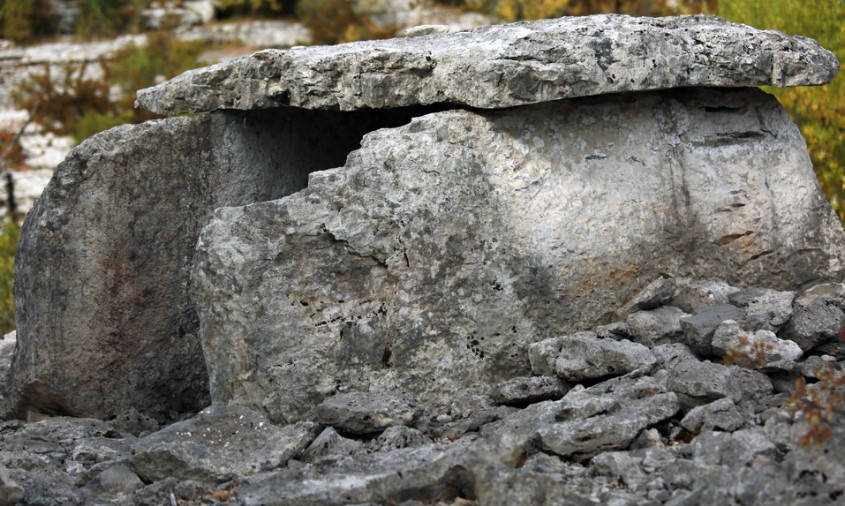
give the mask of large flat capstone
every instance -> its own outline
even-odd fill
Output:
[[[138,92],[137,105],[158,113],[169,114],[226,109],[262,109],[289,105],[303,108],[351,110],[440,103],[459,104],[480,108],[502,108],[568,98],[622,92],[697,86],[732,87],[764,85],[787,86],[827,84],[840,67],[834,55],[810,39],[738,25],[713,16],[690,16],[659,18],[636,18],[619,15],[596,15],[491,26],[461,33],[326,46],[262,51],[246,57],[186,73],[164,83]]]
[[[801,135],[774,98],[758,90],[691,89],[576,99],[499,111],[443,111],[415,118],[407,126],[370,132],[341,168],[311,173],[307,189],[282,199],[216,210],[198,240],[193,280],[213,403],[240,402],[264,408],[273,420],[291,422],[307,418],[324,398],[345,391],[396,391],[415,396],[421,408],[432,411],[483,404],[491,386],[509,378],[531,374],[526,351],[530,343],[604,322],[651,281],[663,275],[786,288],[843,273],[845,233],[820,193]]]

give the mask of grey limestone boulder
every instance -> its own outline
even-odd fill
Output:
[[[717,429],[725,431],[733,431],[742,427],[747,422],[731,399],[725,397],[708,404],[695,407],[688,412],[681,421],[680,425],[690,432],[695,433]]]
[[[506,405],[517,405],[528,404],[548,400],[558,399],[564,395],[570,386],[555,376],[522,376],[510,379],[498,384],[493,391],[492,397],[495,402]]]
[[[728,304],[718,304],[701,308],[692,315],[680,319],[680,324],[683,331],[683,342],[699,355],[710,356],[714,354],[712,343],[714,331],[726,320],[739,321],[744,321],[745,312],[741,308]]]
[[[315,415],[317,420],[322,424],[331,426],[348,433],[361,435],[381,432],[387,428],[396,425],[407,425],[413,422],[419,413],[419,409],[413,403],[402,396],[376,392],[353,392],[331,396],[317,406]]]
[[[730,23],[716,17],[633,18],[614,14],[497,25],[460,33],[325,46],[262,51],[246,57],[186,73],[160,85],[138,92],[137,105],[161,114],[233,109],[245,110],[289,106],[317,109],[387,108],[421,104],[448,103],[483,108],[502,108],[583,96],[695,86],[730,87],[763,85],[788,86],[828,83],[839,69],[835,56],[812,40]]]
[[[628,329],[633,340],[650,347],[660,344],[665,344],[679,340],[683,334],[680,320],[691,315],[674,306],[662,306],[655,309],[631,313],[626,320]]]
[[[755,90],[691,90],[581,99],[495,112],[445,111],[419,117],[402,127],[371,132],[342,168],[311,173],[308,188],[282,199],[216,210],[197,243],[193,281],[213,402],[236,400],[265,409],[274,420],[299,420],[338,388],[411,392],[424,410],[441,411],[459,395],[464,406],[483,406],[493,384],[530,373],[526,350],[530,343],[595,325],[643,289],[642,281],[663,274],[708,279],[728,273],[729,280],[786,287],[841,271],[845,242],[841,226],[818,191],[801,136],[774,99]]]
[[[197,236],[215,208],[281,197],[304,187],[309,171],[339,165],[365,132],[391,121],[406,121],[408,112],[388,112],[378,117],[363,113],[304,112],[292,110],[270,113],[219,113],[154,121],[112,129],[82,142],[65,160],[24,223],[15,268],[17,346],[10,375],[0,382],[0,389],[8,389],[7,402],[0,406],[0,414],[25,417],[27,411],[97,417],[115,416],[131,408],[164,422],[183,412],[199,410],[208,404],[208,378],[199,338],[199,321],[191,297],[190,272]]]
[[[744,331],[734,320],[726,320],[719,325],[714,332],[711,344],[716,353],[725,357],[728,362],[750,368],[771,371],[779,370],[788,372],[793,370],[796,362],[804,353],[794,341],[780,339],[772,332],[768,330],[758,330],[754,332]]]
[[[246,408],[234,406],[228,407],[217,406],[208,408],[189,420],[176,423],[140,439],[133,447],[132,466],[135,472],[147,482],[172,477],[182,480],[206,481],[211,483],[271,470],[284,465],[290,459],[302,453],[315,437],[318,426],[311,421],[280,427],[271,424],[262,414]]]
[[[567,381],[574,382],[586,379],[625,374],[639,368],[650,369],[657,360],[646,347],[633,341],[598,338],[593,332],[582,332],[576,334],[548,339],[529,345],[528,352],[533,372],[537,374],[554,374]]]
[[[825,342],[836,339],[845,328],[845,283],[820,283],[804,291],[795,299],[794,308],[794,313],[781,332],[782,336],[795,342],[805,351]]]

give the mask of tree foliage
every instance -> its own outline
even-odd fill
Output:
[[[14,311],[13,284],[13,268],[15,251],[19,236],[19,228],[17,224],[13,222],[7,222],[0,230],[0,334],[5,334],[15,328]]]
[[[804,87],[780,89],[770,88],[765,89],[776,96],[799,126],[807,142],[810,155],[823,192],[839,215],[840,220],[845,221],[845,72],[840,72],[831,84],[820,87]],[[775,2],[764,0],[720,0],[717,13],[729,19],[765,29],[776,29],[787,33],[808,36],[817,40],[825,47],[835,53],[840,62],[845,60],[845,0],[780,0]]]

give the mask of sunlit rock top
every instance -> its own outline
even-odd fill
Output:
[[[159,85],[138,91],[137,105],[162,115],[225,109],[251,110],[285,106],[320,109],[388,108],[421,104],[450,103],[482,108],[501,108],[567,98],[621,92],[696,86],[731,87],[763,85],[790,86],[826,84],[834,77],[840,65],[834,55],[811,39],[734,24],[714,16],[687,16],[660,18],[638,18],[620,15],[595,15],[490,26],[466,32],[353,43],[334,46],[297,47],[287,50],[264,50],[245,57],[185,73]]]

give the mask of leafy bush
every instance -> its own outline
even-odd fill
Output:
[[[45,63],[42,73],[33,74],[30,79],[23,82],[12,94],[19,108],[34,111],[33,121],[58,134],[64,135],[72,133],[79,118],[86,112],[106,113],[111,112],[112,106],[109,100],[109,84],[104,80],[94,79],[86,77],[87,63],[66,63],[60,71]]]
[[[15,250],[18,240],[20,231],[18,225],[12,222],[7,222],[0,231],[0,333],[7,333],[15,328],[14,311],[13,286],[13,269]]]
[[[673,2],[662,0],[441,0],[441,3],[452,5],[472,10],[480,11],[495,15],[507,21],[549,18],[567,15],[583,15],[601,13],[620,13],[644,16],[653,16],[698,13],[715,9],[715,0],[678,0]]]
[[[281,16],[293,14],[296,4],[296,0],[218,0],[214,3],[219,16],[223,18],[252,15],[267,16]]]
[[[11,39],[18,42],[27,40],[36,36],[50,35],[55,31],[56,21],[52,15],[47,0],[4,0],[0,6],[0,37]]]
[[[46,64],[43,72],[34,75],[13,93],[18,107],[32,111],[38,106],[34,120],[49,130],[62,135],[72,134],[76,140],[80,141],[95,133],[123,123],[137,123],[155,117],[150,112],[134,109],[134,92],[138,89],[154,85],[158,80],[168,78],[189,69],[203,65],[199,58],[203,43],[179,41],[170,32],[153,32],[147,35],[147,44],[143,46],[130,45],[118,52],[111,61],[100,60],[99,64],[101,78],[86,77],[87,64],[66,64],[60,73]],[[118,87],[119,93],[112,93],[112,87]]]
[[[356,12],[354,2],[343,0],[299,0],[296,12],[301,21],[311,30],[313,43],[318,44],[332,44],[360,40],[380,39],[392,37],[396,32],[395,27],[381,27],[373,24],[367,16]]]
[[[838,214],[841,220],[845,223],[845,72],[840,72],[833,82],[823,87],[805,87],[781,89],[766,88],[767,92],[773,93],[789,112],[792,118],[799,126],[808,144],[808,149],[823,192]],[[842,0],[782,0],[775,2],[764,0],[720,0],[718,13],[729,19],[766,29],[776,29],[792,34],[799,34],[815,38],[825,47],[834,52],[840,61],[845,61],[845,5]]]
[[[809,386],[802,376],[796,382],[796,389],[786,401],[785,408],[794,419],[803,420],[808,424],[809,428],[800,441],[803,446],[810,447],[819,445],[827,441],[832,435],[831,425],[837,423],[838,413],[842,411],[845,398],[842,391],[845,386],[845,372],[836,368],[832,363],[828,362],[826,366],[821,367],[816,373],[819,381]]]

